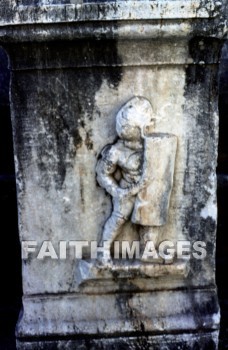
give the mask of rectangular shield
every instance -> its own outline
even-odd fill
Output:
[[[144,153],[143,176],[146,184],[144,188],[140,190],[137,196],[131,220],[135,223],[145,226],[160,226],[165,224],[167,220],[170,197],[173,184],[174,171],[175,165],[175,159],[177,147],[177,138],[175,135],[164,133],[154,133],[145,137],[144,146]]]

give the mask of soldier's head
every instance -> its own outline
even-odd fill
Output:
[[[116,117],[116,130],[120,138],[129,141],[135,141],[140,140],[143,136],[145,128],[149,127],[154,120],[153,117],[153,112],[152,107],[150,103],[146,98],[137,96],[132,98],[125,104],[122,107],[119,111]]]

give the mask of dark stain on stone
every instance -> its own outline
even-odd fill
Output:
[[[103,82],[106,81],[109,87],[113,89],[117,88],[122,76],[121,60],[117,53],[117,40],[77,40],[68,42],[32,43],[14,47],[11,51],[17,58],[18,65],[26,57],[26,71],[14,73],[13,86],[13,92],[15,104],[15,116],[13,120],[13,127],[15,131],[15,141],[17,152],[19,156],[19,169],[20,173],[34,162],[33,153],[37,154],[36,164],[39,170],[39,183],[47,192],[54,183],[56,190],[61,190],[65,180],[67,169],[75,165],[75,158],[77,150],[85,143],[88,151],[93,151],[92,131],[90,125],[95,115],[100,114],[99,108],[95,102],[95,97]],[[80,133],[80,128],[84,129],[86,136],[84,141]]]
[[[86,175],[86,173],[85,168],[81,166],[79,169],[79,175],[80,191],[81,204],[82,206],[82,211],[85,211],[85,201],[84,180],[83,180]]]
[[[28,100],[25,92],[21,90],[21,85],[23,85],[24,81],[23,77],[17,78],[16,74],[12,72],[11,75],[11,95],[15,96],[11,103],[11,113],[13,134],[14,148],[15,155],[17,156],[17,162],[15,167],[16,173],[17,184],[21,185],[16,187],[18,187],[18,194],[19,192],[19,188],[23,191],[25,186],[24,181],[24,168],[23,163],[26,163],[30,158],[30,144],[32,141],[32,133],[30,132],[29,121],[29,117],[26,112],[28,104]]]
[[[215,38],[209,38],[199,36],[192,38],[189,42],[189,54],[195,64],[189,64],[186,70],[186,83],[188,87],[200,83],[207,83],[210,79],[210,84],[212,89],[214,89],[214,93],[217,93],[218,89],[217,65],[219,62],[220,53],[222,46],[222,40]],[[214,75],[209,74],[209,72],[214,69],[215,73]],[[215,65],[215,67],[208,67],[208,65]]]
[[[131,300],[134,294],[128,293],[122,293],[116,295],[116,304],[120,314],[125,320],[131,324],[131,327],[133,327],[134,331],[138,333],[139,335],[137,338],[137,340],[132,347],[132,349],[139,350],[148,350],[151,348],[150,347],[147,336],[145,331],[145,327],[143,321],[144,321],[143,316],[138,309],[135,309],[131,304]]]
[[[213,328],[214,324],[215,321],[213,320],[214,316],[215,315],[219,312],[219,308],[217,296],[214,293],[213,288],[210,293],[209,291],[207,297],[205,301],[205,295],[201,295],[199,292],[197,296],[197,294],[193,292],[188,294],[191,299],[192,310],[191,313],[194,318],[194,321],[197,326],[198,324],[198,331],[203,333],[203,328],[207,328],[208,329]],[[201,342],[197,341],[196,340],[195,345],[196,347],[198,343],[200,346],[200,350],[203,349],[210,349],[206,346],[208,346],[208,341],[210,344],[213,340],[208,338],[206,342],[204,338],[203,337]],[[202,317],[206,319],[207,319],[206,323],[202,324]],[[212,347],[211,349],[217,349],[213,347]]]
[[[92,150],[93,148],[92,134],[92,130],[91,130],[87,132],[86,135],[85,144],[88,150]]]
[[[183,110],[186,123],[186,127],[188,131],[186,141],[186,162],[183,187],[183,192],[185,196],[189,196],[189,206],[183,210],[183,232],[186,232],[186,238],[193,242],[199,240],[204,241],[207,245],[206,250],[207,254],[205,263],[210,265],[213,273],[214,259],[215,249],[213,244],[215,237],[215,232],[216,224],[214,219],[209,216],[205,218],[201,215],[203,209],[207,204],[210,198],[212,185],[211,174],[215,173],[215,158],[217,146],[217,132],[214,120],[214,116],[217,112],[217,105],[218,83],[217,79],[218,67],[215,62],[218,62],[218,53],[221,41],[215,38],[197,37],[189,41],[189,52],[195,64],[189,64],[186,69],[185,97],[186,101]],[[190,272],[188,276],[189,281],[197,276],[204,268],[204,260],[190,259]],[[193,100],[195,103],[195,109],[192,115],[192,108]],[[194,117],[194,123],[191,122]]]
[[[222,40],[215,37],[213,37],[196,36],[189,40],[189,53],[193,60],[197,63],[202,62],[209,63],[218,63],[219,61],[220,52],[222,45]]]
[[[82,137],[81,137],[78,129],[75,129],[72,134],[74,142],[75,150],[77,150],[80,146],[81,148],[82,142]],[[71,154],[71,156],[74,156],[75,155],[74,150]]]
[[[124,315],[127,320],[129,321],[133,321],[133,311],[131,307],[129,305],[129,301],[132,299],[133,295],[133,294],[128,293],[126,294],[118,294],[116,297],[116,304],[118,309],[120,313],[120,314]]]
[[[217,314],[219,312],[218,301],[216,296],[215,298],[214,294],[209,301],[202,301],[201,305],[200,306],[200,310],[202,315],[208,315]]]
[[[82,208],[83,212],[85,209],[85,205],[84,192],[84,188],[83,181],[80,177],[80,193]]]
[[[192,121],[191,111],[187,105],[188,101],[199,100],[199,108],[195,120],[196,125],[190,134],[192,135],[187,139],[186,156],[186,165],[183,191],[185,194],[192,193],[192,201],[191,212],[199,215],[202,208],[202,203],[206,204],[210,194],[207,188],[211,187],[209,177],[214,170],[212,166],[217,145],[216,144],[216,131],[214,127],[214,112],[217,112],[217,106],[216,102],[217,92],[217,67],[215,66],[204,64],[206,65],[195,64],[197,65],[189,65],[186,70],[186,83],[185,90],[186,104],[184,107],[184,113],[188,119],[189,127],[191,127]],[[198,62],[206,57],[201,57],[202,53],[199,53],[199,42],[205,41],[205,38],[196,38],[190,42],[190,46],[189,50],[194,60]],[[200,203],[198,203],[199,193],[203,194],[202,195]],[[204,44],[206,48],[209,44],[209,42]],[[212,41],[212,45],[214,41],[209,39],[206,40]],[[218,44],[217,39],[214,44]],[[194,147],[197,143],[198,147]]]
[[[132,335],[126,336],[121,336],[121,334],[117,337],[116,335],[109,337],[104,336],[98,339],[90,337],[89,335],[83,338],[79,336],[78,339],[73,339],[76,337],[66,337],[63,339],[56,340],[48,337],[44,340],[38,341],[26,341],[26,350],[39,349],[46,349],[51,350],[62,349],[93,350],[178,350],[216,350],[217,348],[211,334],[202,333],[196,340],[191,339],[193,335],[189,334],[189,340],[179,339],[179,335],[171,335],[173,339],[170,339],[165,335],[156,340],[151,336],[139,336],[141,335],[133,336]]]

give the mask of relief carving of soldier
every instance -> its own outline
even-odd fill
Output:
[[[169,134],[151,132],[154,128],[154,115],[151,104],[145,97],[133,97],[120,109],[116,116],[116,130],[119,138],[114,144],[105,146],[101,153],[101,157],[98,161],[96,169],[98,183],[103,188],[112,196],[113,209],[112,214],[106,222],[103,229],[102,236],[102,242],[106,241],[106,249],[103,259],[104,264],[111,262],[111,247],[113,242],[119,234],[124,223],[129,220],[147,230],[154,226],[158,226],[162,225],[166,222],[170,193],[172,187],[175,155],[176,151],[176,136]],[[164,158],[159,162],[159,157]]]

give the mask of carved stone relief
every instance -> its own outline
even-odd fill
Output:
[[[171,133],[155,132],[156,124],[156,118],[151,103],[144,97],[137,96],[132,98],[122,106],[116,116],[116,130],[118,137],[115,143],[106,145],[101,152],[96,168],[97,179],[98,183],[112,197],[112,213],[104,224],[99,244],[102,248],[102,252],[96,261],[81,260],[78,264],[77,280],[79,285],[90,280],[109,280],[115,277],[126,279],[160,277],[167,275],[184,276],[188,275],[188,266],[185,260],[175,261],[175,256],[164,259],[160,256],[145,252],[151,249],[155,251],[160,240],[158,228],[165,225],[168,221],[170,200],[173,184],[177,146],[177,137]],[[139,236],[138,242],[140,249],[140,258],[125,260],[115,256],[115,244],[119,239],[127,222],[136,225]]]
[[[118,112],[116,118],[116,130],[118,135],[118,139],[114,144],[105,146],[101,154],[101,158],[98,162],[96,168],[98,184],[102,187],[112,196],[113,207],[113,211],[111,215],[104,225],[101,242],[106,241],[106,249],[103,258],[104,263],[110,262],[111,258],[111,246],[113,242],[118,236],[124,223],[129,220],[133,223],[140,225],[141,239],[146,240],[150,238],[153,230],[153,226],[158,226],[165,225],[168,214],[169,202],[173,181],[176,151],[177,147],[177,137],[171,134],[159,133],[153,132],[155,122],[153,110],[149,101],[142,97],[133,97]]]

